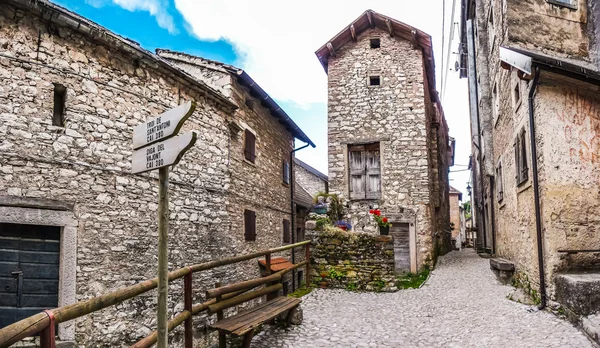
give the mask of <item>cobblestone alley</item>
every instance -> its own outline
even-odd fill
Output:
[[[316,290],[303,298],[304,321],[302,325],[284,329],[269,328],[257,335],[253,342],[253,347],[512,347],[592,347],[590,341],[571,324],[547,312],[539,312],[537,308],[510,301],[505,297],[511,288],[498,283],[489,268],[489,261],[479,257],[471,250],[453,252],[441,258],[426,285],[417,290],[404,290],[394,293],[356,293],[339,290]]]

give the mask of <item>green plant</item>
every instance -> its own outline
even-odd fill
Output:
[[[356,291],[358,288],[356,283],[351,282],[346,285],[346,290],[351,291]]]
[[[343,272],[339,272],[336,270],[332,268],[331,270],[330,268],[328,275],[330,279],[339,280],[341,280],[347,275]]]
[[[422,270],[416,274],[410,272],[396,278],[396,287],[400,289],[417,289],[426,281],[428,276],[429,276],[430,270],[428,266],[423,266]]]
[[[323,215],[312,213],[309,216],[309,218],[315,220],[316,224],[316,227],[321,230],[322,230],[327,226],[333,225],[331,220],[327,215]]]
[[[376,290],[376,291],[380,291],[386,286],[386,282],[380,279],[379,279],[375,281],[374,280],[373,284]]]
[[[314,287],[309,287],[303,286],[299,288],[294,292],[289,294],[288,293],[288,297],[300,298],[312,292],[313,288]]]

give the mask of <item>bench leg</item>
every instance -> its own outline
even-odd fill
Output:
[[[254,330],[252,330],[250,331],[244,335],[242,348],[249,348],[251,343],[251,341],[254,335]]]
[[[291,325],[291,323],[293,316],[297,310],[298,307],[293,307],[295,308],[292,308],[288,311],[286,319],[286,325],[289,326]]]
[[[219,348],[226,348],[226,334],[221,332],[219,332]]]

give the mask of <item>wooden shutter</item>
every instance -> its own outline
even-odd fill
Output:
[[[283,242],[285,243],[289,243],[290,241],[290,221],[286,219],[284,219],[283,222]]]
[[[255,136],[250,130],[246,129],[245,132],[245,146],[244,148],[245,158],[249,161],[253,163],[255,162],[256,154],[255,155],[256,138]]]
[[[520,183],[520,169],[521,165],[520,158],[520,143],[521,145],[520,139],[520,135],[517,135],[517,137],[514,144],[515,156],[515,178],[517,182],[517,184]]]
[[[256,239],[256,214],[254,211],[248,210],[244,210],[244,230],[245,240],[248,241],[255,241]]]
[[[366,183],[365,150],[365,146],[359,145],[361,146],[349,146],[349,183],[350,199],[362,199],[366,198]]]
[[[380,162],[380,154],[379,143],[374,144],[365,145],[366,172],[366,199],[378,199],[380,196],[381,187],[380,180],[381,175]]]

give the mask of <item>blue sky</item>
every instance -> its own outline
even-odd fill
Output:
[[[365,11],[367,7],[421,29],[432,36],[436,61],[438,85],[441,81],[442,49],[442,31],[448,38],[452,22],[458,21],[458,15],[452,21],[450,8],[451,0],[421,0],[416,2],[405,0],[371,0],[367,5],[361,0],[305,0],[301,2],[289,2],[275,0],[51,0],[123,36],[138,42],[143,47],[151,51],[162,48],[183,52],[235,65],[247,71],[279,104],[317,145],[317,149],[305,149],[296,154],[299,158],[327,174],[327,142],[326,75],[313,52]],[[460,80],[455,72],[449,72],[445,97],[443,101],[451,136],[457,138],[456,164],[467,164],[470,150],[466,80]],[[451,174],[451,185],[464,192],[470,173],[461,171]],[[446,26],[442,27],[442,4],[446,1]],[[455,57],[451,56],[448,66],[454,66]],[[457,41],[452,42],[451,51],[456,51]],[[452,170],[466,169],[459,166]]]

